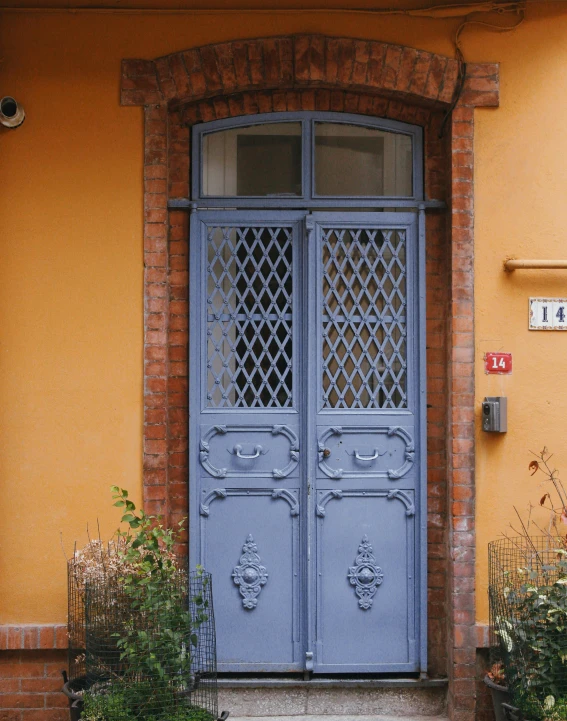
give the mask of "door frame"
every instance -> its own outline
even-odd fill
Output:
[[[473,142],[477,108],[499,107],[499,64],[473,62],[462,68],[453,58],[354,35],[341,37],[309,33],[289,34],[276,37],[253,37],[185,48],[158,58],[125,58],[117,69],[122,105],[139,107],[143,110],[144,228],[144,392],[143,475],[144,507],[148,513],[162,515],[165,523],[175,525],[186,517],[188,508],[187,309],[188,228],[190,201],[189,159],[191,151],[187,128],[218,117],[252,116],[275,109],[336,110],[403,120],[423,126],[426,140],[426,207],[442,211],[428,215],[428,293],[433,294],[427,317],[437,341],[428,361],[428,376],[436,381],[429,400],[432,445],[428,455],[434,471],[428,480],[431,495],[428,552],[441,572],[429,574],[430,670],[433,675],[448,675],[451,688],[450,714],[460,709],[472,716],[469,686],[452,687],[455,677],[471,680],[476,655],[474,611],[461,611],[454,617],[455,608],[474,608],[475,597],[474,328],[474,179],[475,157]],[[390,71],[379,71],[383,57],[418,60],[395,78]],[[180,535],[175,550],[184,558],[189,550],[186,533]],[[479,76],[485,82],[482,92],[471,88]],[[349,60],[344,68],[336,63],[338,51]],[[172,68],[179,69],[181,82],[172,82]],[[357,85],[352,84],[351,72],[355,55]],[[202,58],[211,82],[203,83]]]
[[[306,233],[311,237],[314,214],[306,212],[307,207],[319,210],[341,208],[345,213],[361,207],[374,211],[391,208],[413,210],[417,218],[415,312],[416,326],[419,336],[416,341],[418,379],[416,383],[420,393],[419,410],[416,419],[420,434],[416,439],[417,459],[422,477],[416,492],[420,507],[420,526],[416,531],[416,548],[420,547],[419,581],[416,585],[415,611],[417,616],[419,672],[427,672],[427,544],[427,399],[425,359],[425,209],[429,204],[424,198],[424,165],[423,130],[421,126],[378,117],[338,112],[296,111],[263,113],[200,123],[192,126],[191,182],[192,196],[189,241],[189,300],[189,487],[190,530],[200,527],[199,500],[194,496],[198,469],[198,442],[195,418],[194,398],[191,369],[196,368],[200,378],[200,362],[196,357],[194,314],[191,310],[198,307],[199,270],[191,260],[196,256],[191,251],[191,243],[196,237],[197,210],[230,209],[238,210],[257,209],[258,214],[269,212],[274,219],[279,210],[289,221],[290,211],[301,209],[300,214],[306,218]],[[302,195],[295,197],[204,197],[201,190],[202,149],[203,137],[206,133],[240,127],[294,121],[302,123]],[[412,197],[317,197],[314,191],[314,124],[318,121],[364,126],[412,136]],[[301,615],[308,620],[304,635],[305,640],[315,639],[312,596],[314,580],[307,576],[305,600],[300,598]],[[314,272],[311,254],[306,256],[309,262],[300,264],[308,269],[300,272],[300,283],[310,282],[304,274]],[[308,429],[314,421],[312,405],[308,404],[309,408],[304,426]],[[315,524],[311,507],[306,507],[307,524]],[[309,344],[309,354],[313,353],[309,331],[306,327],[304,341]],[[190,563],[195,564],[194,544],[189,542]],[[306,242],[307,254],[314,243]],[[313,529],[309,525],[304,531],[311,534]],[[306,500],[312,505],[313,496]],[[308,660],[305,668],[311,670]]]

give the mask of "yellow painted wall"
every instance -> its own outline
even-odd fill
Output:
[[[192,46],[237,38],[301,32],[318,32],[395,42],[450,55],[455,21],[419,20],[340,13],[182,14],[0,13],[0,94],[14,94],[24,106],[28,117],[22,129],[0,132],[0,591],[0,623],[64,622],[66,609],[65,565],[59,537],[68,553],[86,539],[85,527],[99,519],[105,538],[117,524],[117,513],[111,508],[109,486],[114,483],[128,487],[138,499],[141,494],[142,365],[142,110],[119,107],[119,70],[122,57],[154,57]],[[564,130],[567,113],[567,14],[543,3],[514,34],[497,34],[478,29],[466,30],[463,46],[470,61],[501,61],[502,105],[498,110],[477,110],[476,141],[476,264],[477,402],[486,394],[506,393],[510,400],[510,432],[500,439],[479,435],[477,448],[479,620],[485,620],[486,543],[506,528],[514,504],[521,508],[539,495],[527,473],[528,451],[546,444],[558,452],[558,462],[567,468],[567,450],[562,447],[567,415],[567,334],[527,332],[527,300],[530,295],[567,295],[567,274],[559,272],[520,272],[509,278],[500,271],[503,256],[564,257],[567,253],[564,204],[567,191],[567,135]],[[482,352],[501,349],[514,352],[514,375],[509,378],[486,378],[481,369]]]
[[[567,117],[567,12],[550,17],[543,14],[529,19],[517,32],[490,38],[476,34],[466,45],[477,56],[489,40],[495,57],[501,64],[501,107],[494,111],[478,111],[475,138],[476,160],[475,197],[476,212],[475,273],[477,436],[476,463],[477,506],[477,619],[488,620],[487,583],[487,543],[507,532],[513,535],[508,525],[516,520],[512,506],[516,506],[525,519],[529,502],[537,505],[542,494],[540,474],[532,478],[527,470],[533,451],[540,451],[544,445],[555,452],[555,463],[567,481],[567,336],[561,332],[528,331],[528,297],[567,297],[567,271],[517,271],[509,275],[501,271],[504,257],[567,259],[567,233],[564,210],[567,191],[567,137],[564,130]],[[509,399],[509,432],[500,437],[480,432],[480,402],[485,395],[506,395]],[[486,376],[481,363],[484,351],[501,350],[513,352],[514,371],[510,377]],[[548,516],[539,512],[536,517],[545,525]]]

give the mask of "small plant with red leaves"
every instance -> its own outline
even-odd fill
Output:
[[[494,684],[505,687],[506,685],[506,680],[505,671],[503,663],[500,662],[493,664],[487,674],[487,675]]]

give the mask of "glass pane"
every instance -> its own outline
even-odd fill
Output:
[[[292,123],[275,123],[237,128],[207,134],[203,136],[203,164],[202,187],[204,196],[225,197],[283,195],[301,196],[302,192],[302,181],[301,122]]]
[[[315,191],[317,195],[338,196],[413,196],[412,147],[412,136],[372,128],[336,123],[315,123]]]
[[[290,407],[292,403],[292,261],[293,231],[291,227],[217,227],[208,228],[207,273],[207,406],[215,408],[279,408]]]
[[[407,324],[405,232],[401,230],[371,229],[344,229],[322,228],[323,296],[322,318],[323,386],[323,408],[351,409],[407,408],[407,351],[406,344]]]

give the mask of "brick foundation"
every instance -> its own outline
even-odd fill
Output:
[[[35,650],[13,650],[0,652],[0,721],[69,721],[68,699],[61,693],[63,682],[61,671],[67,668],[67,652],[62,650],[33,649]]]

